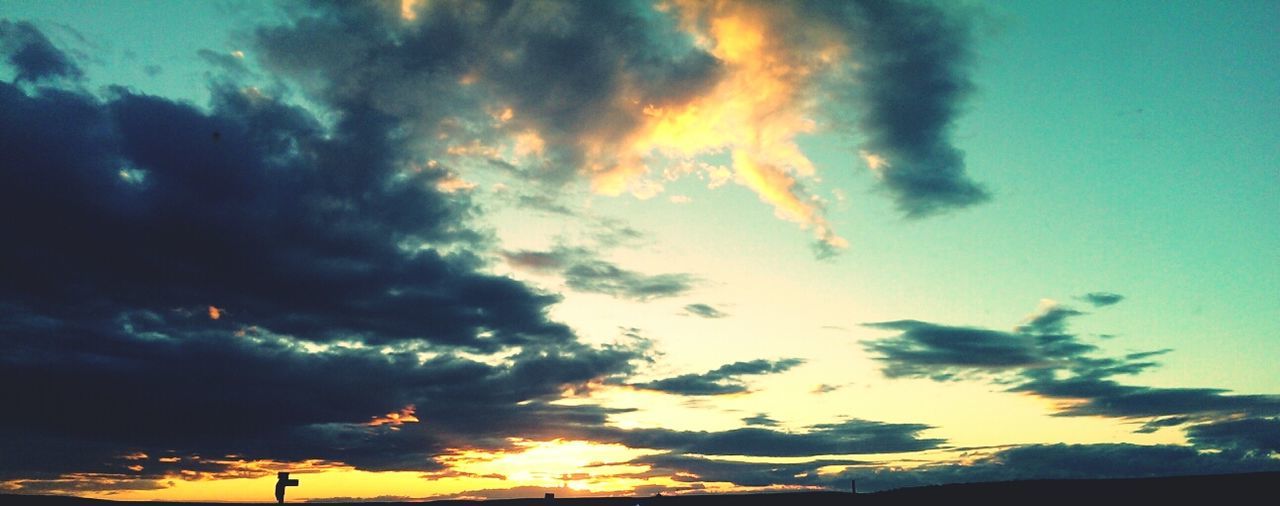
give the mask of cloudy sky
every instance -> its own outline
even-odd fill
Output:
[[[803,487],[874,490],[927,483],[1280,470],[1280,129],[1279,5],[1275,2],[925,1],[711,2],[414,1],[281,3],[177,0],[148,2],[10,1],[0,9],[0,329],[0,492],[77,494],[122,499],[270,501],[276,470],[296,473],[289,499],[493,497],[766,490]]]

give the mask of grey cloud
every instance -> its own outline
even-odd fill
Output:
[[[16,218],[0,222],[0,231],[13,246],[0,249],[0,383],[37,386],[8,394],[0,424],[0,475],[6,479],[54,478],[72,473],[101,473],[141,485],[177,469],[215,474],[234,471],[232,464],[192,460],[194,455],[294,461],[320,458],[370,470],[439,470],[433,457],[446,448],[504,448],[512,435],[556,437],[566,428],[599,425],[614,411],[598,407],[550,405],[567,388],[629,374],[645,352],[632,346],[585,347],[565,325],[547,319],[546,309],[558,300],[511,279],[482,273],[485,264],[470,251],[484,246],[486,238],[467,226],[472,207],[465,196],[434,191],[443,171],[405,171],[417,158],[400,121],[358,103],[328,102],[337,115],[325,126],[307,110],[217,84],[208,110],[116,88],[99,97],[53,88],[26,89],[0,82],[0,212]],[[394,427],[365,425],[371,418],[412,405],[424,423]],[[152,457],[135,464],[118,458],[138,451]],[[503,356],[497,366],[465,356]],[[30,68],[32,79],[64,74]]]
[[[532,209],[549,213],[567,216],[573,216],[576,214],[573,210],[558,202],[551,196],[540,194],[525,194],[517,197],[516,201],[516,205],[523,208]]]
[[[632,463],[652,466],[655,471],[666,475],[674,475],[673,479],[677,481],[700,482],[726,482],[741,486],[760,487],[782,485],[810,485],[825,484],[825,480],[817,473],[818,469],[827,466],[853,465],[864,464],[860,461],[843,459],[823,459],[800,463],[759,463],[710,459],[669,453],[635,459]]]
[[[697,280],[693,275],[682,273],[669,273],[650,275],[632,271],[600,258],[598,253],[589,249],[559,246],[547,251],[531,251],[527,250],[503,252],[502,256],[511,266],[545,273],[557,272],[563,276],[567,286],[576,291],[609,295],[619,298],[642,301],[681,295],[692,289]]]
[[[684,309],[687,314],[711,319],[727,317],[729,315],[714,307],[707,304],[699,303],[685,305]]]
[[[607,428],[590,429],[586,432],[594,441],[617,442],[635,448],[667,449],[673,453],[691,453],[707,455],[744,455],[766,457],[809,457],[813,456],[912,452],[936,448],[945,440],[919,437],[919,433],[932,427],[920,424],[903,424],[852,419],[834,423],[813,425],[802,431],[783,431],[758,427],[749,427],[717,432],[697,431],[680,431],[665,429],[640,429],[626,430]]]
[[[1067,320],[1085,313],[1055,305],[1042,311],[1014,332],[942,325],[911,320],[870,324],[871,327],[901,331],[898,335],[865,344],[884,365],[884,373],[891,377],[904,376],[946,380],[983,374],[996,377],[1012,392],[1023,392],[1049,398],[1074,401],[1061,404],[1056,413],[1061,416],[1102,416],[1136,420],[1149,419],[1138,431],[1149,432],[1194,421],[1222,420],[1237,416],[1273,416],[1280,412],[1280,395],[1232,395],[1225,389],[1202,388],[1169,388],[1125,385],[1114,380],[1118,376],[1135,375],[1158,365],[1151,358],[1169,352],[1164,350],[1129,353],[1118,358],[1094,356],[1098,347],[1080,341],[1080,337],[1067,331]]]
[[[913,320],[868,323],[867,327],[900,331],[898,335],[891,338],[873,341],[865,345],[868,350],[877,354],[875,358],[885,364],[883,371],[889,377],[931,377],[937,379],[951,379],[962,373],[977,371],[994,372],[1031,367],[1044,367],[1053,357],[1034,336],[1023,334],[976,328],[948,326]]]
[[[15,82],[34,82],[52,78],[64,78],[77,79],[83,76],[83,71],[62,51],[57,48],[42,32],[29,22],[22,21],[16,22],[0,19],[0,51],[5,57],[7,63],[15,69]]]
[[[835,20],[846,20],[851,46],[858,49],[859,67],[853,71],[860,85],[852,92],[861,131],[867,136],[862,149],[887,159],[888,165],[878,170],[882,185],[894,198],[899,209],[908,217],[923,217],[988,201],[991,194],[967,176],[963,152],[953,145],[950,138],[953,123],[974,86],[969,76],[971,26],[968,18],[943,4],[908,1],[858,1],[854,2],[815,2],[816,10]]]
[[[832,392],[838,390],[845,385],[818,384],[810,393],[817,394],[824,394]]]
[[[775,427],[779,425],[778,421],[763,413],[759,413],[749,417],[742,418],[743,423],[752,426]]]
[[[696,278],[690,274],[678,273],[647,275],[621,268],[607,261],[592,259],[577,262],[564,271],[566,283],[571,288],[583,292],[604,294],[617,297],[643,301],[658,298],[670,297],[684,294],[692,288]]]
[[[1246,418],[1209,423],[1191,426],[1186,433],[1190,441],[1194,446],[1212,448],[1232,452],[1255,455],[1259,457],[1280,454],[1280,418]]]
[[[521,174],[552,189],[592,169],[585,162],[622,144],[640,125],[634,103],[661,107],[681,104],[713,87],[724,73],[720,62],[680,29],[677,9],[659,10],[640,2],[522,2],[482,3],[439,1],[421,5],[413,22],[406,23],[388,9],[365,3],[315,4],[294,10],[287,24],[259,29],[255,37],[264,67],[299,84],[306,93],[325,102],[365,108],[403,120],[415,138],[485,143],[532,128],[546,141],[546,159],[521,170]],[[973,85],[969,77],[971,20],[958,9],[926,1],[795,2],[774,19],[827,27],[856,51],[857,59],[843,64],[827,80],[828,95],[841,103],[831,106],[832,115],[855,115],[866,138],[862,148],[891,160],[880,172],[881,182],[907,217],[922,217],[987,201],[989,193],[967,175],[962,152],[951,143],[950,132]],[[511,106],[515,116],[495,126],[485,108]],[[815,251],[820,257],[832,255],[833,248],[819,244]],[[782,26],[779,33],[805,33]]]
[[[1189,446],[1165,445],[1102,444],[1078,445],[1057,444],[1053,445],[1030,445],[1014,447],[962,464],[955,463],[931,464],[909,469],[850,469],[829,481],[829,487],[836,489],[847,487],[850,479],[856,479],[860,490],[874,491],[951,483],[964,483],[1043,479],[1080,479],[1135,478],[1192,475],[1223,474],[1280,470],[1280,462],[1269,459],[1202,453]]]
[[[642,383],[634,383],[629,385],[636,388],[659,391],[679,395],[696,396],[719,395],[742,393],[748,391],[747,385],[742,381],[741,376],[771,374],[781,373],[803,363],[801,359],[790,358],[773,361],[762,359],[728,364],[702,374],[688,374]]]
[[[1063,408],[1059,414],[1066,416],[1105,416],[1125,418],[1169,417],[1183,415],[1199,418],[1228,416],[1236,414],[1280,414],[1280,395],[1230,395],[1226,389],[1202,388],[1167,388],[1124,385],[1109,379],[1077,375],[1066,379],[1051,378],[1046,375],[1037,375],[1025,383],[1012,387],[1011,391],[1028,392],[1047,397],[1082,401]]]
[[[616,143],[635,128],[637,119],[629,100],[659,106],[679,101],[711,85],[719,70],[717,60],[695,47],[691,38],[679,32],[672,17],[651,11],[651,6],[627,2],[530,2],[482,3],[442,1],[423,5],[414,23],[405,23],[377,5],[348,3],[312,6],[302,10],[286,25],[261,29],[256,34],[265,65],[276,73],[294,78],[310,94],[330,103],[361,105],[401,119],[424,134],[446,133],[487,142],[495,136],[532,128],[545,139],[551,163],[539,167],[531,177],[554,185],[565,181],[583,167],[583,140],[590,138]],[[511,106],[516,115],[499,127],[492,127],[485,111],[487,103]],[[474,85],[457,84],[475,77]]]
[[[594,230],[590,233],[591,237],[600,248],[614,248],[622,246],[637,246],[642,245],[647,236],[644,232],[631,226],[622,220],[614,218],[600,218],[594,224]]]
[[[1060,333],[1064,332],[1066,328],[1067,320],[1072,317],[1084,315],[1085,313],[1063,306],[1057,306],[1055,305],[1044,310],[1031,317],[1026,324],[1018,327],[1018,331],[1023,332],[1031,332],[1044,334],[1051,333]]]
[[[1145,423],[1138,429],[1133,432],[1138,433],[1152,433],[1166,427],[1174,427],[1186,424],[1193,419],[1187,416],[1170,416],[1172,417],[1159,418],[1151,420]]]
[[[1125,297],[1120,294],[1109,292],[1091,292],[1080,297],[1080,299],[1096,307],[1101,307],[1113,305],[1122,301]]]
[[[643,457],[632,462],[653,466],[644,476],[675,476],[677,480],[692,482],[726,482],[741,486],[807,486],[847,492],[851,480],[856,480],[858,492],[871,492],[945,484],[1042,480],[1137,478],[1275,471],[1280,470],[1280,461],[1246,455],[1205,453],[1188,446],[1115,444],[1074,445],[1057,444],[1016,446],[999,450],[987,455],[968,455],[965,463],[947,461],[910,467],[883,466],[855,460],[821,459],[796,463],[753,462],[706,458],[672,453]],[[817,473],[821,467],[844,466],[846,470],[836,473]],[[905,490],[886,497],[907,499],[916,491]]]

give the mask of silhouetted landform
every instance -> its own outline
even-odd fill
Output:
[[[587,498],[538,498],[477,501],[465,500],[443,500],[424,503],[392,502],[368,503],[327,503],[332,504],[429,504],[433,506],[549,506],[618,506],[645,505],[649,506],[792,505],[928,505],[969,504],[973,501],[984,501],[976,504],[1038,504],[1050,499],[1053,503],[1087,501],[1090,506],[1131,502],[1141,504],[1212,504],[1267,503],[1275,498],[1280,482],[1280,472],[1129,479],[1075,480],[1039,480],[940,485],[899,489],[874,493],[818,492]],[[107,506],[133,503],[62,496],[11,495],[0,495],[0,504],[43,506]],[[186,502],[147,502],[150,506],[210,504]]]

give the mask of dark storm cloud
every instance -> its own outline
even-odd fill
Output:
[[[160,99],[121,92],[107,103],[57,90],[30,97],[7,85],[0,93],[7,114],[2,125],[4,167],[1,210],[26,219],[7,221],[5,231],[19,246],[2,251],[5,292],[34,304],[92,309],[92,299],[110,292],[113,303],[160,312],[177,307],[200,310],[208,306],[230,309],[225,325],[260,325],[273,331],[319,341],[358,338],[375,344],[413,338],[483,350],[527,342],[565,342],[573,338],[565,326],[547,321],[541,311],[555,298],[535,294],[511,279],[472,274],[466,256],[446,257],[431,249],[409,249],[416,245],[473,240],[474,234],[461,227],[462,206],[429,190],[433,174],[406,176],[397,169],[396,140],[377,117],[344,121],[333,138],[321,137],[318,125],[302,111],[234,90],[220,89],[212,116]]]
[[[1119,376],[1132,376],[1159,365],[1150,359],[1171,351],[1161,350],[1131,353],[1118,357],[1098,357],[1096,346],[1083,342],[1081,337],[1068,331],[1067,320],[1085,313],[1055,305],[1044,308],[1013,332],[967,327],[957,327],[910,320],[869,324],[870,327],[900,331],[899,335],[866,343],[867,349],[877,354],[874,358],[884,364],[883,371],[889,377],[923,377],[942,381],[979,375],[994,376],[1012,392],[1030,393],[1043,397],[1068,401],[1059,405],[1057,414],[1063,416],[1102,416],[1136,420],[1149,419],[1137,431],[1148,432],[1196,421],[1218,420],[1235,416],[1273,416],[1280,413],[1280,395],[1232,395],[1225,389],[1202,388],[1170,388],[1127,385],[1114,380]]]
[[[1270,455],[1280,454],[1280,418],[1247,418],[1196,425],[1189,427],[1187,433],[1190,442],[1196,446],[1247,454],[1253,453],[1260,457]]]
[[[511,134],[533,130],[546,142],[545,160],[507,165],[533,180],[557,186],[576,176],[612,170],[629,139],[642,125],[641,107],[680,107],[708,94],[725,75],[724,64],[680,29],[680,6],[660,11],[643,2],[487,2],[438,1],[419,6],[414,20],[402,20],[394,8],[356,2],[321,3],[295,8],[287,24],[259,29],[254,37],[265,68],[300,84],[307,94],[324,102],[371,109],[402,119],[418,138],[441,144],[490,146]],[[835,32],[856,55],[834,66],[824,96],[840,101],[833,115],[856,116],[866,139],[862,148],[891,162],[878,170],[883,185],[907,216],[921,217],[984,202],[989,194],[967,176],[962,152],[951,143],[950,130],[972,85],[968,73],[971,18],[941,4],[908,1],[800,2],[776,8],[787,12],[768,17],[778,33],[789,34],[779,45],[795,44],[813,52],[809,28],[820,25]],[[495,124],[493,112],[509,106],[515,114]]]
[[[722,318],[729,315],[716,308],[707,304],[699,303],[685,305],[684,309],[687,314],[711,319]]]
[[[639,429],[627,430],[600,428],[589,431],[593,440],[604,442],[618,442],[634,448],[645,448],[667,450],[673,453],[691,453],[707,455],[742,455],[772,457],[805,457],[833,455],[913,452],[939,447],[945,440],[919,438],[919,433],[932,427],[920,424],[900,424],[852,419],[834,423],[813,425],[802,431],[786,431],[757,427],[749,427],[717,432],[658,429]]]
[[[718,72],[718,61],[694,47],[690,36],[679,33],[671,19],[638,2],[521,2],[487,3],[443,1],[421,8],[412,23],[399,19],[393,11],[371,4],[347,2],[306,7],[287,25],[258,30],[257,39],[267,67],[302,83],[309,93],[330,103],[359,104],[400,118],[425,134],[445,131],[461,142],[473,138],[487,142],[493,134],[485,107],[511,107],[516,114],[498,129],[511,133],[533,128],[545,139],[553,163],[539,168],[538,180],[565,181],[583,164],[586,138],[616,143],[637,126],[634,102],[659,106],[683,99],[712,84]]]
[[[15,69],[15,82],[34,82],[51,78],[66,78],[75,79],[83,76],[82,70],[62,51],[55,47],[45,35],[32,24],[24,21],[14,22],[0,19],[0,51],[5,57],[6,62]]]
[[[815,2],[816,11],[846,24],[852,47],[856,48],[858,65],[853,71],[859,86],[851,92],[859,125],[867,139],[861,149],[883,158],[888,164],[875,170],[900,210],[908,217],[923,217],[981,203],[991,198],[989,193],[966,174],[964,155],[951,141],[951,130],[965,100],[974,86],[969,77],[971,20],[943,4],[909,1],[860,1],[856,2]]]
[[[603,424],[610,409],[548,405],[568,387],[629,372],[644,350],[633,347],[586,347],[565,327],[544,315],[556,297],[540,294],[511,279],[478,273],[483,264],[467,251],[487,240],[466,226],[471,207],[465,196],[434,191],[444,172],[407,170],[417,160],[398,120],[358,104],[330,104],[338,114],[330,125],[254,91],[216,85],[208,111],[115,88],[103,98],[49,88],[29,90],[0,82],[0,211],[11,217],[0,223],[7,247],[0,249],[0,380],[9,388],[0,425],[0,477],[16,479],[90,472],[137,481],[138,487],[178,469],[212,474],[240,472],[221,456],[292,461],[323,459],[372,470],[439,470],[433,457],[445,448],[506,447],[512,434],[554,437],[560,427]],[[373,417],[413,406],[421,424],[366,426]],[[498,365],[460,357],[462,352],[504,355]],[[138,451],[149,458],[121,459]]]
[[[688,374],[657,380],[651,382],[630,384],[632,387],[663,392],[677,395],[698,396],[733,394],[747,392],[748,388],[741,378],[743,376],[781,373],[803,363],[801,359],[790,358],[773,361],[762,359],[728,364],[702,374]]]
[[[1096,307],[1101,307],[1113,305],[1122,301],[1125,297],[1120,294],[1109,292],[1091,292],[1080,297],[1081,300],[1083,300]]]
[[[16,335],[7,332],[2,344],[13,356],[1,363],[0,378],[8,384],[40,385],[12,392],[6,400],[7,412],[28,414],[3,420],[6,437],[0,437],[0,476],[76,471],[119,472],[129,465],[146,464],[148,477],[174,468],[150,462],[122,462],[112,457],[139,450],[152,454],[175,447],[185,456],[237,453],[246,457],[294,461],[317,459],[339,461],[368,470],[438,470],[433,457],[447,447],[502,447],[509,434],[556,436],[556,427],[603,423],[610,410],[551,406],[538,400],[558,397],[563,387],[626,371],[637,353],[632,349],[565,346],[521,353],[511,358],[511,365],[495,366],[447,355],[423,360],[411,352],[388,353],[374,347],[310,352],[299,342],[253,332],[238,336],[212,327],[170,322],[104,322],[96,329],[81,321],[74,329],[64,321],[41,334],[32,329]],[[363,425],[375,416],[411,405],[424,424],[371,427]],[[227,465],[201,471],[223,472]]]
[[[557,273],[564,277],[567,287],[580,292],[604,294],[620,298],[640,301],[681,295],[692,289],[697,280],[693,275],[682,273],[669,273],[650,275],[628,270],[601,258],[598,252],[586,248],[559,246],[547,251],[533,251],[527,250],[503,252],[502,257],[513,267],[545,273]]]

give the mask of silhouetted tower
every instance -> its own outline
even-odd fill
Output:
[[[286,487],[299,485],[299,480],[295,479],[289,479],[289,472],[278,472],[278,480],[275,486],[275,495],[278,503],[283,503],[285,494]]]
[[[857,494],[856,485],[856,479],[851,479],[851,493],[853,494]]]

